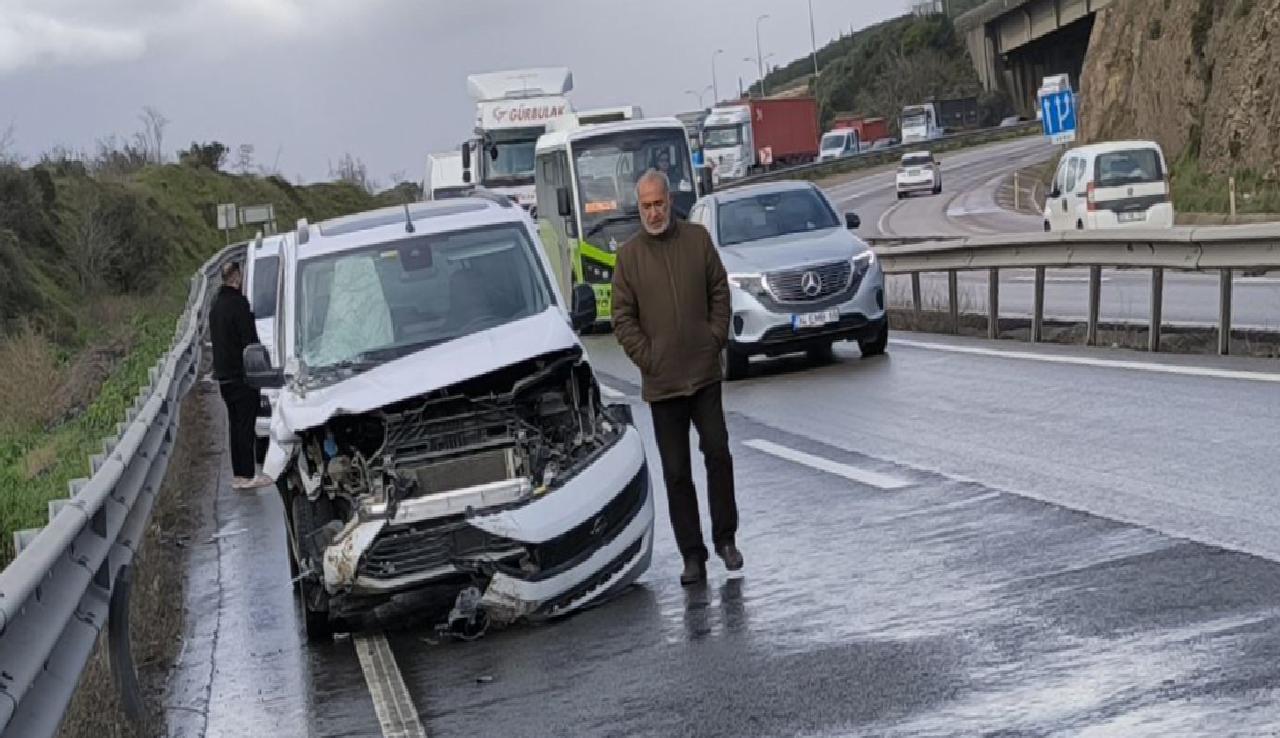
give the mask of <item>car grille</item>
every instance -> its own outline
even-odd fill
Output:
[[[536,580],[549,577],[569,567],[618,535],[634,518],[643,506],[648,491],[648,470],[643,466],[631,482],[596,514],[560,536],[532,547],[534,559],[540,569],[540,573],[530,579]]]
[[[822,300],[843,291],[849,286],[852,274],[852,265],[850,261],[844,260],[800,269],[783,271],[766,274],[766,282],[769,290],[779,303],[801,303]],[[816,280],[816,292],[812,286],[806,291],[806,276],[810,273]]]
[[[523,547],[517,542],[484,531],[463,521],[457,520],[449,523],[431,522],[387,529],[366,552],[362,563],[361,574],[373,579],[394,579],[448,566],[457,559],[478,554],[516,555],[523,552]]]

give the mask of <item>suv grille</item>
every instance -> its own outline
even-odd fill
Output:
[[[768,288],[779,303],[797,303],[817,301],[830,297],[845,290],[849,286],[852,274],[852,265],[850,261],[845,260],[798,269],[769,273],[765,277]],[[812,274],[812,280],[806,277]]]

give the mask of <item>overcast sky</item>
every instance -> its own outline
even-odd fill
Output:
[[[784,64],[810,50],[807,0],[0,0],[0,132],[11,123],[18,150],[30,158],[58,144],[89,151],[98,137],[136,132],[141,108],[153,105],[170,120],[164,146],[170,153],[194,140],[254,145],[259,163],[277,166],[286,177],[311,182],[327,178],[330,164],[347,151],[364,160],[374,176],[385,182],[394,171],[420,181],[427,152],[454,149],[474,125],[474,104],[467,96],[465,77],[469,73],[536,66],[568,66],[576,78],[571,100],[577,109],[636,103],[650,116],[697,108],[697,100],[684,91],[711,85],[711,52],[723,47],[717,66],[721,97],[755,78],[755,23],[758,14],[771,14],[761,25],[762,47],[771,64]],[[819,43],[905,12],[908,0],[812,0]]]

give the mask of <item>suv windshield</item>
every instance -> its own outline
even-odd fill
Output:
[[[312,373],[339,367],[362,370],[431,346],[540,313],[550,306],[549,288],[526,231],[518,225],[510,224],[442,234],[418,236],[303,261],[298,279],[297,354]]]
[[[259,320],[271,318],[275,315],[277,291],[279,256],[263,256],[254,259],[253,270],[253,279],[251,303],[255,318]]]
[[[1163,173],[1158,151],[1148,148],[1110,152],[1098,155],[1095,164],[1097,186],[1110,187],[1131,184],[1163,182]]]
[[[722,203],[718,209],[718,230],[722,247],[790,234],[837,227],[839,223],[835,214],[825,200],[813,189],[806,188],[763,194]]]

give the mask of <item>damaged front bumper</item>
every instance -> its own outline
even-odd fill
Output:
[[[324,585],[333,598],[370,598],[400,596],[415,590],[436,592],[435,609],[446,607],[465,586],[479,586],[483,594],[481,605],[495,622],[552,617],[595,603],[634,582],[648,568],[652,547],[654,507],[640,435],[630,426],[621,437],[572,478],[550,492],[536,496],[525,478],[400,501],[389,516],[353,518],[324,550]]]

